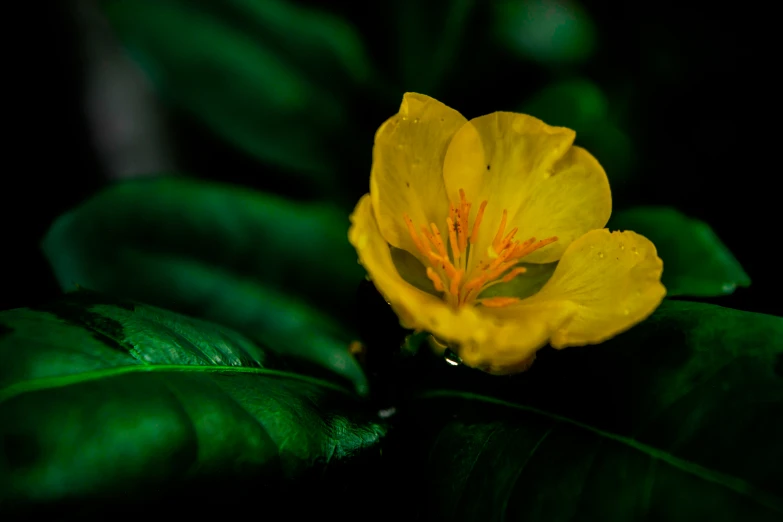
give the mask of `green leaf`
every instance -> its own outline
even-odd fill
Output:
[[[107,15],[122,40],[148,73],[154,84],[169,101],[200,120],[223,138],[260,160],[285,167],[301,173],[325,190],[332,186],[337,173],[331,138],[343,134],[347,121],[341,96],[365,84],[372,76],[371,66],[356,32],[342,20],[326,13],[278,0],[232,0],[224,2],[196,2],[181,0],[110,0],[104,4]]]
[[[356,285],[364,275],[347,240],[348,217],[330,204],[297,204],[280,198],[236,187],[183,179],[162,178],[136,181],[113,186],[57,220],[44,239],[43,248],[63,289],[74,289],[75,285],[148,303],[218,322],[236,329],[271,348],[308,359],[354,381],[363,393],[367,387],[365,377],[347,348],[353,337],[343,326],[353,316]],[[318,305],[330,311],[329,316],[310,305]]]
[[[408,459],[398,462],[403,469],[419,461],[424,466],[416,471],[420,482],[407,487],[424,491],[422,520],[610,521],[643,520],[774,521],[783,515],[783,368],[783,319],[705,304],[673,301],[664,303],[646,322],[608,342],[594,346],[542,350],[529,372],[503,379],[463,367],[453,367],[440,360],[425,372],[408,406],[406,420],[396,428],[409,436],[397,444]],[[417,427],[406,433],[401,426]]]
[[[305,476],[311,468],[347,462],[376,447],[386,428],[372,418],[350,390],[313,377],[291,373],[277,357],[230,329],[149,306],[109,299],[93,292],[77,292],[41,308],[0,311],[0,498],[2,509],[56,505],[66,502],[87,503],[122,499],[123,506],[154,498],[174,486],[206,488],[205,497],[197,496],[200,489],[188,491],[198,499],[194,506],[210,504],[210,496],[239,493],[221,490],[221,482],[243,482],[256,488],[250,499],[275,501],[273,486]]]
[[[456,60],[461,46],[468,42],[467,33],[472,14],[476,5],[475,0],[442,0],[426,2],[420,2],[416,0],[403,0],[394,6],[397,19],[397,34],[400,39],[400,65],[404,90],[424,93],[435,94],[445,76]]]
[[[724,295],[733,293],[737,287],[748,287],[751,282],[741,265],[706,223],[687,216],[672,208],[667,207],[643,206],[615,213],[607,226],[614,230],[632,230],[650,239],[655,245],[664,264],[663,281],[669,296],[688,296],[707,297]]]
[[[588,14],[576,0],[503,0],[495,3],[495,32],[504,44],[523,58],[552,66],[567,65],[582,62],[591,56],[595,47],[595,27]]]
[[[551,84],[534,95],[522,105],[521,111],[539,118],[551,125],[568,127],[576,131],[577,135],[576,143],[584,147],[596,157],[605,169],[616,190],[615,184],[625,182],[633,166],[634,151],[631,140],[609,117],[609,102],[606,96],[598,86],[586,79],[574,79]]]

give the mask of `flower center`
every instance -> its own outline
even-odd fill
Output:
[[[514,297],[503,297],[477,298],[481,292],[495,284],[508,282],[527,270],[523,267],[514,266],[525,256],[558,240],[555,236],[538,241],[534,238],[521,241],[513,239],[519,229],[515,228],[506,233],[507,209],[503,210],[501,222],[493,240],[485,252],[475,252],[476,246],[487,201],[481,202],[471,228],[469,221],[471,203],[466,200],[464,191],[460,189],[460,201],[457,207],[450,202],[449,216],[446,220],[448,246],[436,224],[431,222],[428,227],[422,225],[420,235],[408,214],[403,215],[410,235],[417,249],[429,263],[425,271],[437,291],[442,293],[445,300],[456,307],[475,302],[488,307],[501,307],[513,304],[521,299]],[[471,263],[477,255],[479,260],[475,266]]]

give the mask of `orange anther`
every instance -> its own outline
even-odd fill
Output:
[[[478,235],[478,231],[483,217],[487,202],[486,200],[481,203],[476,216],[473,227],[472,231],[469,238],[471,244],[474,244]]]
[[[479,275],[481,276],[476,277],[465,284],[463,288],[468,291],[479,288],[483,286],[487,280],[484,275]]]
[[[467,200],[463,189],[459,189],[460,199],[459,216],[459,237],[458,237],[460,249],[463,253],[466,251],[468,239],[468,230],[467,232],[471,204]]]
[[[500,280],[505,283],[509,282],[515,278],[516,276],[526,272],[527,271],[525,267],[518,267],[513,269]]]
[[[440,231],[435,223],[429,223],[432,231],[431,241],[432,240],[439,254],[443,257],[448,258],[447,252],[444,245]]]
[[[459,285],[461,281],[464,271],[462,270],[458,270],[455,275],[451,280],[449,291],[451,294],[456,296],[459,295]]]
[[[451,247],[453,259],[456,261],[460,255],[460,250],[455,229],[455,224],[451,217],[446,220],[448,228],[449,239]]]
[[[508,270],[512,268],[516,264],[516,260],[512,260],[500,264],[498,267],[491,271],[486,272],[485,275],[486,281],[494,281],[502,275]]]
[[[443,257],[433,256],[435,262],[433,264],[442,268],[446,273],[447,277],[453,278],[456,273],[456,269],[447,257]]]
[[[503,248],[511,243],[514,237],[518,230],[518,228],[516,227],[510,231],[507,235],[507,236],[502,239],[501,244],[501,248]]]
[[[438,275],[431,267],[427,267],[426,272],[427,276],[432,282],[436,290],[440,292],[444,291],[444,287],[442,281]]]
[[[426,257],[429,255],[429,250],[425,246],[423,242],[419,236],[416,232],[412,221],[407,213],[403,216],[410,235],[417,249]]]
[[[500,248],[500,242],[502,238],[504,233],[507,220],[507,211],[505,208],[503,211],[500,225],[495,237],[492,243],[492,247],[495,252],[499,254]]]
[[[528,255],[533,252],[558,240],[559,239],[555,236],[542,240],[532,244],[527,244],[528,242],[515,248],[515,257],[520,258]]]

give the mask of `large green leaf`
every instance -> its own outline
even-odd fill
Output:
[[[632,230],[649,238],[656,246],[659,255],[664,262],[663,281],[669,296],[686,296],[709,297],[733,293],[737,287],[746,287],[750,285],[750,279],[734,256],[706,223],[687,216],[672,208],[652,206],[645,206],[614,213],[608,225],[611,229]]]
[[[105,3],[106,13],[122,40],[142,65],[162,94],[178,107],[198,118],[222,137],[260,160],[290,168],[292,172],[306,173],[309,181],[326,190],[334,186],[336,159],[331,152],[332,137],[344,135],[347,120],[341,96],[361,87],[372,78],[370,62],[355,31],[342,20],[328,14],[281,0],[192,1],[188,0],[110,0]]]
[[[357,282],[363,278],[355,253],[347,240],[348,217],[333,206],[299,204],[237,187],[188,180],[162,178],[115,185],[57,220],[43,241],[44,250],[64,290],[78,286],[134,299],[231,326],[272,348],[306,358],[345,376],[366,389],[365,377],[347,349],[352,337],[342,326],[352,316]],[[307,302],[329,309],[327,316]]]
[[[229,511],[239,501],[275,502],[281,485],[309,474],[314,467],[339,466],[364,453],[378,454],[377,444],[386,431],[349,389],[310,376],[291,373],[277,356],[267,353],[245,337],[226,328],[149,306],[109,299],[91,292],[77,292],[43,308],[0,311],[0,510],[99,503],[108,500],[120,501],[126,506],[166,497],[172,487],[185,488],[192,509],[217,503]],[[223,482],[249,490],[224,489]],[[347,495],[354,485],[340,485]],[[185,499],[168,496],[176,505]]]
[[[502,379],[462,367],[453,367],[440,360],[424,374],[408,406],[406,423],[411,429],[400,443],[407,460],[399,462],[403,468],[419,462],[418,482],[408,487],[424,491],[424,520],[602,521],[655,520],[678,521],[781,521],[783,509],[783,319],[699,303],[665,302],[648,321],[608,342],[594,346],[542,350],[529,372]]]

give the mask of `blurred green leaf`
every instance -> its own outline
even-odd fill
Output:
[[[397,19],[397,34],[400,39],[400,65],[404,91],[411,91],[435,95],[445,75],[453,66],[461,46],[469,42],[468,31],[471,14],[475,6],[475,0],[441,0],[426,2],[414,0],[402,0],[394,6]]]
[[[43,248],[63,289],[72,289],[76,285],[149,303],[228,325],[277,350],[311,360],[352,380],[362,391],[366,386],[365,377],[347,347],[353,336],[342,327],[354,316],[355,288],[364,275],[347,240],[348,217],[330,204],[299,204],[266,194],[229,186],[182,179],[153,179],[115,185],[58,219],[44,239]],[[329,310],[329,316],[311,305]]]
[[[495,3],[495,32],[504,44],[523,58],[548,65],[558,66],[581,62],[590,57],[595,47],[596,30],[588,14],[576,0],[500,0]]]
[[[604,120],[608,114],[608,100],[599,87],[589,80],[580,78],[551,84],[529,98],[523,106],[523,111],[543,120],[551,125],[568,127],[575,130],[579,133],[586,131],[595,124]]]
[[[441,360],[425,371],[396,430],[407,437],[398,443],[405,455],[395,455],[402,470],[418,464],[415,483],[407,487],[423,492],[422,520],[606,521],[610,520],[725,521],[775,521],[783,516],[783,409],[783,319],[698,303],[667,301],[646,322],[601,345],[540,351],[530,371],[502,379],[463,367],[452,367]]]
[[[741,265],[708,225],[702,221],[689,217],[670,207],[642,206],[615,213],[607,226],[614,230],[632,230],[650,239],[655,245],[664,264],[662,280],[669,296],[688,296],[707,297],[724,295],[733,293],[737,287],[748,287],[751,282]]]
[[[330,140],[342,133],[347,124],[343,101],[338,93],[345,94],[372,78],[371,66],[356,32],[342,20],[324,13],[279,0],[231,0],[227,2],[171,0],[110,0],[104,4],[106,13],[122,40],[140,62],[163,95],[178,107],[198,118],[223,138],[260,160],[302,172],[308,180],[327,190],[337,173]]]
[[[68,504],[67,513],[75,515],[74,508],[122,499],[123,508],[165,495],[174,487],[186,488],[200,507],[216,503],[229,510],[241,491],[223,488],[222,483],[246,484],[245,498],[275,503],[276,488],[316,467],[353,459],[364,450],[376,447],[386,428],[372,418],[351,391],[309,376],[290,373],[276,357],[230,329],[145,305],[109,298],[90,292],[77,292],[41,308],[0,311],[0,488],[1,510]],[[169,502],[183,503],[175,495]]]
[[[576,142],[591,152],[604,167],[613,184],[624,182],[630,174],[634,157],[633,144],[629,138],[609,117],[609,101],[598,86],[586,79],[574,79],[551,84],[534,95],[522,106],[521,111],[539,118],[551,125],[569,127],[577,132]]]

